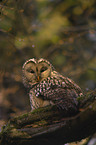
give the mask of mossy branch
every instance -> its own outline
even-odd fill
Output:
[[[74,141],[78,141],[91,135],[96,132],[96,90],[92,91],[94,92],[90,92],[86,94],[86,95],[79,98],[78,97],[79,105],[79,109],[78,113],[71,117],[65,116],[64,112],[59,111],[56,107],[57,106],[50,106],[38,109],[32,112],[30,112],[21,116],[16,117],[10,120],[9,121],[5,126],[4,125],[0,134],[0,145],[9,145],[7,144],[14,145],[23,145],[33,145],[46,145],[54,145],[52,144],[59,145],[57,144],[61,145],[65,143]]]

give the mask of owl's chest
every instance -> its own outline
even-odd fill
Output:
[[[58,88],[61,88],[65,86],[65,82],[60,82],[62,81],[52,77],[48,77],[48,78],[44,80],[34,87],[33,90],[36,96],[36,97],[43,96],[48,97],[49,96],[56,95],[58,91]]]

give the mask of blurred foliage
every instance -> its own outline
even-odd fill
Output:
[[[40,58],[42,57],[49,60],[55,67],[57,71],[58,71],[62,74],[71,78],[79,84],[85,92],[87,87],[87,89],[92,89],[96,88],[96,0],[1,0],[0,3],[0,119],[6,120],[15,115],[20,113],[25,112],[30,110],[28,95],[28,91],[24,87],[22,83],[22,66],[26,59],[33,58]]]

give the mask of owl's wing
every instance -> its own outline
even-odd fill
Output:
[[[42,99],[47,100],[49,100],[53,102],[53,104],[55,104],[59,109],[63,109],[66,113],[76,112],[78,107],[78,103],[77,98],[78,97],[82,94],[81,88],[76,84],[72,81],[71,80],[71,79],[63,77],[64,76],[59,75],[59,79],[56,75],[56,77],[50,77],[44,80],[37,85],[37,88],[34,88],[36,93],[36,97],[42,97]]]
[[[75,89],[75,90],[80,97],[83,93],[80,87],[72,80],[67,77],[65,77],[61,75],[55,71],[53,71],[53,74],[51,75],[53,75],[55,79],[59,80],[60,84],[62,84],[62,87],[66,88],[70,88],[71,90],[71,88]]]
[[[41,95],[44,100],[51,100],[59,109],[63,109],[64,110],[68,113],[68,112],[72,113],[70,112],[76,112],[77,110],[78,102],[76,98],[78,97],[78,95],[74,89],[64,88],[56,86],[52,86],[46,91],[41,93]]]

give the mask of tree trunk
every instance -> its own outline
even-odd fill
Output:
[[[30,112],[21,116],[16,117],[10,120],[9,121],[6,125],[2,127],[2,130],[0,134],[0,145],[50,145],[61,145],[65,143],[76,141],[78,141],[91,135],[95,133],[96,131],[96,90],[93,90],[95,91],[86,94],[85,96],[78,98],[79,104],[79,109],[78,113],[73,116],[69,117],[68,116],[66,117],[64,113],[56,108],[56,106],[49,106],[42,108],[37,109],[32,112]]]

